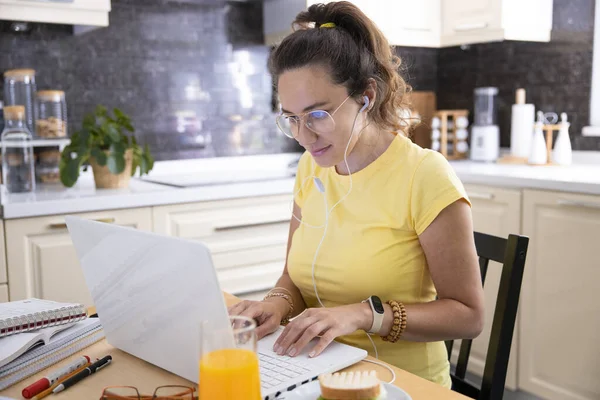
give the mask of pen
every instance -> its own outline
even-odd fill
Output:
[[[82,371],[87,367],[88,367],[92,364],[88,363],[64,377],[59,379],[58,381],[54,383],[51,387],[36,395],[32,400],[40,400],[49,395],[52,394],[53,390],[60,384],[71,377]]]
[[[107,366],[111,363],[112,357],[108,355],[97,361],[92,364],[70,378],[66,380],[57,386],[53,391],[53,393],[58,393],[72,386],[81,380],[90,375]]]
[[[60,379],[68,375],[72,372],[89,363],[90,362],[90,358],[86,356],[81,356],[73,362],[62,368],[51,372],[51,373],[23,389],[22,394],[24,398],[28,399],[49,388]]]

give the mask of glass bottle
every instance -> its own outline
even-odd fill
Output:
[[[25,120],[28,130],[33,134],[35,131],[35,113],[34,104],[36,89],[35,70],[31,69],[13,69],[4,72],[4,106],[22,105],[25,109]]]
[[[56,90],[46,90],[42,91],[38,91],[36,95],[37,101],[37,119],[35,124],[36,128],[36,136],[40,138],[54,138],[67,136],[67,111],[64,91]]]
[[[9,193],[16,193],[31,192],[35,190],[34,159],[32,136],[26,125],[26,121],[25,106],[8,106],[4,107],[5,127],[1,135],[2,155],[2,176],[4,185]]]

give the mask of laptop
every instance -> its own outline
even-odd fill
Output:
[[[67,215],[66,223],[82,268],[86,284],[96,307],[108,344],[198,384],[199,330],[201,321],[207,321],[213,327],[226,329],[230,327],[227,309],[209,249],[201,242],[160,235],[128,227],[87,220]],[[309,344],[303,353],[294,357],[280,356],[273,352],[273,344],[284,328],[280,327],[276,332],[259,340],[257,345],[261,376],[261,394],[264,399],[274,399],[284,392],[316,379],[319,374],[340,370],[365,358],[368,353],[364,350],[333,341],[319,357],[309,358],[308,353],[317,340]]]

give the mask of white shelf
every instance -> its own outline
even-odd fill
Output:
[[[31,142],[33,147],[42,147],[57,146],[61,147],[61,150],[63,148],[70,143],[70,139],[68,138],[58,138],[54,139],[35,139]]]

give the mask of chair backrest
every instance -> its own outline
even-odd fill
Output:
[[[504,391],[509,358],[521,287],[529,240],[528,237],[510,234],[507,239],[476,232],[474,234],[476,248],[479,259],[482,281],[484,285],[490,259],[503,265],[502,270],[485,364],[481,388],[476,387],[465,380],[472,340],[462,340],[455,372],[451,374],[454,390],[474,399],[483,400],[498,400],[502,399]],[[446,341],[449,360],[452,352],[453,341]]]

